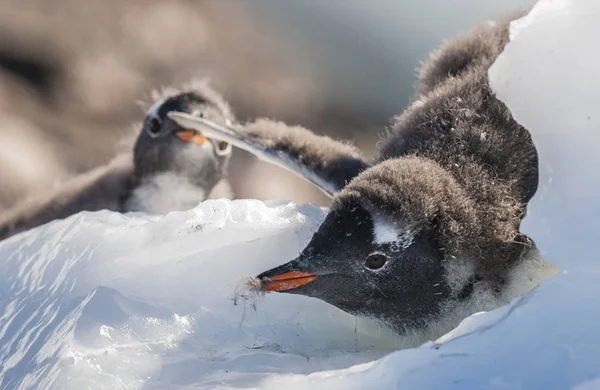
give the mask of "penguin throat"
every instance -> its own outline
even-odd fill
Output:
[[[187,210],[197,206],[201,202],[205,200],[210,189],[205,189],[189,180],[186,176],[172,172],[165,172],[146,177],[142,179],[137,187],[133,191],[126,204],[126,208],[130,211],[141,211],[158,214],[165,214],[171,211],[178,211]]]

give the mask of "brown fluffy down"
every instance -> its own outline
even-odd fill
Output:
[[[259,120],[246,127],[242,137],[267,147],[277,155],[292,161],[299,167],[299,174],[317,176],[336,190],[333,207],[347,197],[353,197],[373,212],[378,212],[392,221],[412,224],[426,224],[435,229],[447,262],[469,262],[475,270],[475,277],[499,287],[508,278],[508,273],[534,243],[519,231],[521,221],[526,214],[528,202],[538,189],[538,162],[537,153],[529,132],[515,121],[507,107],[497,99],[490,87],[487,72],[508,41],[509,22],[525,13],[518,12],[500,21],[479,26],[464,35],[449,41],[432,53],[419,72],[420,84],[411,104],[394,119],[391,129],[379,145],[379,156],[371,162],[365,161],[356,149],[344,143],[317,135],[306,129],[268,120]]]
[[[301,126],[289,126],[282,122],[263,119],[258,119],[244,127],[244,133],[247,138],[263,147],[283,153],[303,166],[309,171],[316,172],[337,190],[343,188],[351,179],[368,166],[361,152],[353,145],[324,136],[320,136]]]
[[[537,153],[529,132],[515,121],[506,106],[495,97],[488,80],[488,70],[507,42],[509,21],[523,14],[519,12],[501,22],[478,27],[469,33],[448,42],[432,54],[420,73],[421,85],[413,103],[401,114],[394,119],[393,126],[380,150],[379,164],[374,171],[352,182],[345,190],[350,194],[361,197],[367,201],[376,198],[383,199],[389,214],[434,224],[440,233],[442,243],[450,259],[456,256],[473,261],[478,275],[492,283],[501,282],[512,265],[521,259],[525,248],[532,245],[531,240],[519,232],[520,223],[526,212],[528,202],[538,189],[538,164]]]
[[[133,163],[131,153],[119,155],[106,165],[97,168],[89,172],[76,176],[55,189],[25,200],[0,216],[0,240],[51,221],[64,218],[83,210],[94,211],[105,209],[117,211],[121,211],[121,200],[128,194],[133,182]]]

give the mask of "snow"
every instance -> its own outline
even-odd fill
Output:
[[[126,389],[205,387],[214,388],[221,384],[237,388],[258,385],[264,378],[275,373],[304,374],[372,361],[399,347],[396,336],[376,324],[355,318],[319,300],[284,294],[233,303],[234,293],[240,280],[286,261],[298,254],[324,217],[326,211],[316,206],[246,200],[210,200],[189,211],[157,216],[103,212],[78,214],[62,221],[53,222],[0,243],[0,272],[4,277],[0,286],[2,310],[0,324],[1,388]]]
[[[281,293],[234,302],[234,291],[240,280],[293,258],[302,249],[326,213],[316,206],[274,202],[210,200],[189,211],[171,213],[165,216],[103,212],[77,214],[0,242],[0,389],[307,389],[563,389],[586,390],[600,388],[599,310],[595,307],[600,293],[600,269],[594,252],[600,233],[590,217],[599,215],[600,177],[595,171],[600,162],[597,151],[600,123],[596,102],[600,102],[600,57],[594,50],[600,42],[600,3],[591,1],[541,0],[527,18],[513,25],[511,42],[489,72],[492,86],[520,122],[532,131],[540,156],[541,186],[531,205],[524,230],[532,236],[549,260],[565,270],[505,307],[466,318],[455,330],[419,348],[399,350],[403,341],[373,322],[351,316],[315,299]]]

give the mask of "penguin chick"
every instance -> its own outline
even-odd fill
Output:
[[[476,26],[468,33],[450,40],[437,49],[432,51],[418,69],[418,83],[415,94],[417,98],[425,95],[432,90],[439,84],[450,78],[462,76],[463,72],[467,72],[487,59],[492,58],[502,51],[507,42],[508,36],[503,27],[512,21],[525,16],[529,11],[514,11],[495,21],[490,21],[485,25]]]
[[[232,149],[228,143],[208,138],[196,130],[182,128],[166,116],[169,111],[181,111],[195,116],[207,118],[222,124],[231,124],[234,118],[229,106],[221,96],[209,87],[207,81],[195,81],[178,89],[166,89],[155,94],[153,104],[148,108],[142,125],[136,127],[137,138],[134,145],[130,143],[124,145],[127,149],[120,153],[107,164],[75,177],[60,186],[50,195],[28,199],[0,216],[0,240],[54,220],[64,218],[81,211],[95,211],[105,209],[121,212],[140,211],[152,213],[161,213],[192,208],[207,198],[231,197],[231,191],[225,177]]]
[[[141,211],[159,213],[192,208],[209,197],[231,197],[231,192],[225,179],[232,149],[228,143],[208,138],[197,130],[183,128],[166,116],[171,111],[185,112],[193,116],[207,119],[230,126],[234,118],[228,105],[221,96],[207,86],[207,82],[194,82],[181,91],[163,91],[162,97],[157,96],[155,102],[148,110],[144,119],[143,130],[139,135],[134,146],[135,187],[123,205],[127,211]]]
[[[244,127],[228,128],[181,113],[171,113],[170,117],[183,126],[202,130],[209,136],[226,141],[290,170],[312,182],[333,197],[329,213],[308,244],[296,259],[258,275],[264,291],[299,294],[320,299],[352,314],[378,319],[408,338],[409,345],[418,345],[446,333],[468,315],[503,305],[557,272],[556,268],[541,258],[532,240],[519,231],[529,201],[537,190],[538,176],[537,153],[529,132],[513,119],[507,107],[496,98],[489,85],[487,71],[508,41],[509,20],[477,28],[467,35],[445,44],[424,68],[428,74],[449,75],[445,77],[424,77],[416,100],[394,120],[392,129],[380,145],[378,157],[369,163],[352,147],[314,134],[309,130],[264,120]],[[462,52],[469,54],[467,62],[444,60],[463,56]]]

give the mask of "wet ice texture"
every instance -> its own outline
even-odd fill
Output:
[[[506,307],[467,318],[456,330],[420,348],[387,353],[400,345],[398,340],[366,320],[359,320],[317,300],[279,293],[233,305],[233,292],[240,279],[294,258],[324,217],[324,211],[313,206],[267,205],[257,201],[207,201],[194,210],[161,216],[123,215],[106,212],[84,213],[14,237],[0,244],[0,363],[0,389],[51,388],[78,389],[184,389],[188,388],[333,389],[563,389],[592,390],[600,387],[600,270],[596,251],[600,234],[595,220],[600,213],[599,137],[600,67],[600,3],[596,1],[541,0],[529,17],[514,26],[512,41],[490,71],[491,85],[521,123],[532,131],[540,154],[541,184],[524,225],[550,261],[566,271]]]
[[[235,287],[243,277],[257,274],[297,255],[324,217],[324,210],[312,205],[298,206],[286,203],[267,205],[258,201],[206,201],[193,211],[171,213],[166,216],[122,215],[109,212],[83,213],[14,237],[0,244],[0,272],[3,276],[0,288],[2,315],[0,324],[1,388],[8,388],[117,389],[140,389],[230,386],[235,387],[257,386],[267,376],[278,373],[305,373],[350,366],[380,357],[393,348],[395,338],[368,321],[357,319],[315,299],[275,293],[266,300],[260,298],[233,302]]]

